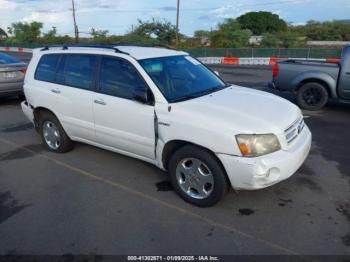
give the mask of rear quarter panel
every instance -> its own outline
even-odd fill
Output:
[[[338,74],[339,74],[339,66],[335,64],[306,64],[298,63],[280,62],[279,65],[279,74],[274,80],[275,85],[279,89],[292,92],[296,91],[299,86],[301,82],[309,80],[320,81],[326,83],[330,90],[332,97],[336,97],[337,95],[336,90]]]

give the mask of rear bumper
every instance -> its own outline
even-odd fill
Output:
[[[11,95],[18,94],[22,94],[23,92],[23,81],[19,82],[14,82],[4,83],[0,83],[0,96]]]
[[[27,101],[24,101],[21,103],[21,107],[23,112],[28,119],[33,123],[34,123],[34,119],[33,108],[29,105]]]
[[[249,158],[234,156],[223,154],[217,154],[223,164],[232,186],[235,190],[253,190],[268,187],[284,180],[293,175],[303,163],[308,155],[310,150],[312,137],[311,133],[306,126],[295,143],[289,150],[281,150],[277,152],[256,158]]]

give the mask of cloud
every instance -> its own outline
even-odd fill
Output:
[[[41,21],[47,23],[62,23],[60,22],[67,20],[65,19],[70,19],[70,16],[68,16],[67,12],[37,12],[35,11],[30,14],[31,15],[25,16],[22,20],[22,21],[27,22],[37,21]]]
[[[193,0],[189,1],[181,1],[180,26],[181,32],[190,35],[196,30],[201,29],[207,30],[223,20],[225,18],[235,18],[248,11],[258,11],[265,10],[280,14],[286,21],[303,22],[311,19],[320,20],[345,19],[349,16],[350,10],[349,0],[336,0],[337,5],[329,5],[329,0],[233,0]],[[176,1],[140,0],[75,0],[79,30],[86,31],[92,27],[109,30],[111,34],[122,34],[126,32],[130,26],[136,22],[138,18],[144,20],[148,20],[155,16],[158,19],[166,19],[175,24],[176,18]],[[57,27],[58,32],[73,34],[71,6],[71,0],[0,0],[0,27],[5,28],[14,22],[23,21],[32,21],[36,20],[44,23],[44,32],[53,26]]]
[[[178,9],[176,7],[170,6],[166,6],[159,8],[160,10],[167,11],[175,11]]]
[[[204,15],[199,16],[198,19],[203,20],[215,20],[227,18],[234,18],[239,16],[244,13],[248,12],[249,10],[241,8],[237,6],[233,5],[227,5],[217,8],[214,9],[208,12]]]
[[[1,5],[0,13],[4,12],[4,11],[8,12],[6,11],[13,11],[17,8],[18,4],[16,2],[12,2],[5,0],[0,0],[0,7]]]

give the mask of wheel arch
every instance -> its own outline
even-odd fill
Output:
[[[295,91],[298,92],[302,86],[308,83],[316,83],[320,84],[325,87],[326,90],[330,98],[331,97],[335,97],[335,93],[333,91],[332,84],[325,80],[326,79],[314,78],[308,78],[301,80],[297,85]]]
[[[53,115],[58,119],[56,114],[54,112],[47,108],[43,107],[37,107],[33,110],[34,122],[35,127],[38,131],[39,125],[39,121],[38,123],[41,114],[43,113],[41,112],[47,112]]]
[[[171,157],[176,151],[185,146],[190,145],[200,148],[210,153],[218,162],[221,166],[226,176],[228,182],[231,187],[231,183],[229,179],[225,168],[222,162],[221,161],[213,151],[208,148],[205,147],[185,140],[171,140],[166,143],[163,148],[162,153],[162,164],[164,169],[166,170],[168,169],[169,161]]]

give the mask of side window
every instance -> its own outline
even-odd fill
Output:
[[[145,82],[138,73],[132,64],[125,60],[111,57],[101,57],[101,63],[99,81],[99,91],[105,94],[128,99],[133,99],[133,89],[138,88],[148,89]]]
[[[58,54],[50,54],[46,55],[43,55],[40,60],[37,67],[34,78],[37,80],[50,82],[54,82],[55,80],[55,73],[58,61],[59,61],[60,55]]]
[[[96,60],[96,56],[75,54],[70,55],[64,55],[58,68],[57,77],[57,83],[70,86],[88,90],[92,90],[93,89],[95,70]]]

